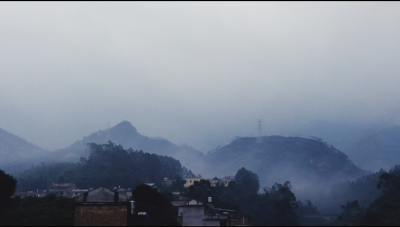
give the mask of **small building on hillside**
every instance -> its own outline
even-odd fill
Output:
[[[225,176],[225,177],[221,179],[221,182],[227,187],[231,181],[235,181],[235,177],[233,176]]]
[[[192,185],[194,185],[194,182],[202,180],[209,180],[205,178],[186,178],[185,181],[186,179],[186,183],[184,185],[185,188],[187,188],[191,186]]]
[[[76,190],[76,188],[75,184],[71,183],[60,183],[54,184],[49,187],[49,194],[54,194],[58,197],[59,196],[63,196],[71,198],[73,197],[73,190]]]
[[[175,180],[171,180],[166,177],[164,179],[164,185],[167,186],[172,186],[173,182],[175,182]]]
[[[93,189],[73,198],[75,202],[75,226],[127,226],[128,218],[128,209],[129,205],[128,198],[125,194],[122,194],[107,188],[99,187],[100,188]]]

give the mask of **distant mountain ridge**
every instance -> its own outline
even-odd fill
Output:
[[[400,126],[388,124],[364,124],[360,123],[354,124],[341,124],[323,121],[314,121],[292,132],[292,134],[302,137],[316,136],[325,140],[347,154],[354,163],[364,169],[374,172],[378,171],[382,168],[389,170],[392,166],[400,164]]]
[[[319,203],[326,193],[330,190],[330,186],[341,181],[354,179],[367,173],[355,165],[345,154],[333,147],[328,145],[322,141],[297,137],[269,136],[262,137],[245,137],[234,140],[229,144],[218,149],[204,158],[205,166],[203,174],[207,176],[216,176],[233,175],[237,169],[243,167],[256,173],[259,176],[261,188],[270,187],[276,183],[283,183],[290,180],[294,192],[297,198],[303,200],[310,199],[319,207],[323,205]]]
[[[52,152],[51,159],[53,161],[75,161],[79,160],[80,156],[87,156],[86,147],[88,143],[106,144],[109,140],[116,144],[121,144],[125,149],[131,148],[134,150],[143,150],[144,152],[153,153],[160,155],[169,156],[180,160],[183,166],[196,166],[197,164],[196,160],[203,157],[203,153],[189,146],[178,146],[167,140],[159,138],[152,138],[140,134],[134,126],[129,121],[124,121],[111,128],[93,133],[79,141],[66,148],[60,149]]]
[[[21,166],[30,165],[35,160],[42,159],[46,154],[48,152],[31,143],[15,135],[10,133],[5,130],[0,128],[0,169],[7,170],[5,171],[11,172],[19,170]]]

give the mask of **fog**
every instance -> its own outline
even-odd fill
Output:
[[[45,149],[52,150],[65,147],[91,133],[114,125],[128,119],[143,135],[163,137],[177,144],[186,143],[204,152],[229,142],[236,136],[258,136],[257,119],[263,119],[263,135],[288,133],[311,121],[378,123],[400,124],[400,102],[398,102],[400,77],[400,2],[250,2],[187,2],[183,3],[173,2],[0,2],[0,127],[26,139]]]

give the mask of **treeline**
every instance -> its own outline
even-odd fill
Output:
[[[163,187],[163,181],[165,177],[175,180],[177,176],[181,177],[196,177],[191,171],[181,166],[179,161],[170,157],[146,153],[142,151],[135,151],[130,148],[126,150],[120,145],[116,145],[111,142],[101,145],[93,143],[87,144],[90,154],[88,158],[81,158],[80,163],[62,163],[40,164],[15,175],[18,182],[17,191],[27,191],[46,190],[53,183],[73,183],[80,188],[93,188],[102,186],[111,188],[117,186],[128,188],[132,188],[141,183],[155,183],[158,187]]]
[[[201,180],[183,191],[183,195],[190,199],[194,199],[202,203],[207,203],[207,198],[212,197],[215,207],[226,209],[235,210],[244,215],[248,215],[251,219],[251,225],[259,226],[272,225],[286,226],[289,225],[314,225],[321,224],[323,220],[316,218],[310,218],[307,216],[319,214],[317,208],[309,200],[304,203],[297,201],[295,196],[291,190],[290,181],[283,184],[276,184],[269,188],[264,189],[262,193],[258,193],[260,188],[258,176],[254,173],[242,167],[235,175],[235,181],[231,181],[227,187],[222,184],[217,184],[214,188],[208,180]]]
[[[360,205],[358,200],[348,201],[346,205],[342,207],[344,210],[337,220],[331,223],[333,225],[357,225],[380,226],[400,226],[400,166],[394,166],[389,172],[381,171],[375,174],[363,178],[361,182],[376,183],[374,187],[365,188],[366,193],[373,190],[377,190],[381,193],[377,198],[373,198],[371,203],[367,206]],[[361,183],[359,182],[354,182],[355,186]],[[359,189],[360,193],[363,190]]]
[[[319,206],[320,210],[330,213],[340,213],[343,211],[340,207],[348,201],[352,201],[357,200],[360,207],[367,207],[375,200],[383,195],[383,192],[377,188],[377,185],[381,176],[386,173],[390,174],[394,174],[400,177],[400,166],[394,166],[388,171],[381,170],[375,173],[369,174],[352,181],[346,181],[333,185],[328,193],[321,198],[324,202],[323,206]]]

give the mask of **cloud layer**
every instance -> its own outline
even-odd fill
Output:
[[[257,119],[263,119],[265,135],[283,133],[307,121],[318,119],[330,121],[399,122],[400,72],[400,3],[396,2],[300,2],[234,2],[230,3],[196,2],[100,2],[96,3],[82,2],[0,2],[0,127],[25,138],[47,149],[62,148],[90,133],[125,120],[129,121],[143,134],[163,137],[177,143],[188,143],[203,151],[231,140],[234,136],[257,135]]]

